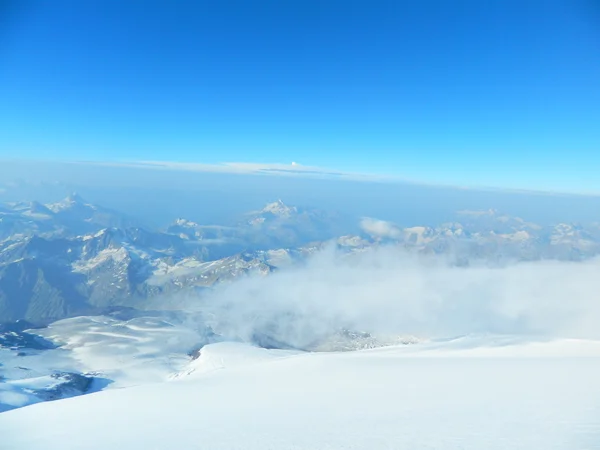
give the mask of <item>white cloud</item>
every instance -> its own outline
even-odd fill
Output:
[[[304,266],[263,277],[249,278],[220,288],[203,303],[212,311],[219,331],[230,337],[250,339],[253,333],[266,333],[283,342],[302,347],[342,327],[379,334],[409,334],[424,337],[447,337],[475,333],[491,333],[561,337],[600,337],[600,303],[596,300],[600,288],[600,259],[577,263],[550,261],[522,263],[502,268],[490,268],[482,264],[469,267],[454,267],[439,257],[418,257],[391,247],[367,252],[351,257],[343,257],[331,249],[315,256]]]
[[[397,238],[401,236],[401,230],[395,225],[393,223],[381,220],[366,217],[361,220],[360,225],[361,229],[368,234],[374,237],[381,238]]]

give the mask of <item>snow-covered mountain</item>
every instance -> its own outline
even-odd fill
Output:
[[[110,227],[124,228],[137,225],[135,220],[116,212],[88,202],[76,194],[72,194],[61,201],[45,205],[37,202],[13,202],[0,205],[0,240],[22,236],[40,235],[45,236],[73,236],[98,231],[103,228]]]
[[[265,250],[303,246],[316,241],[326,241],[337,237],[356,228],[348,225],[347,220],[337,214],[325,211],[286,205],[281,199],[264,206],[261,210],[244,214],[240,219],[228,224],[202,225],[185,219],[179,218],[165,229],[167,233],[174,234],[191,241],[196,241],[219,250],[227,249],[230,253],[252,250]]]
[[[67,238],[49,238],[34,236],[0,244],[0,315],[3,321],[25,319],[35,322],[43,322],[90,312],[113,305],[130,305],[144,308],[145,299],[186,288],[205,287],[250,273],[268,273],[278,264],[283,264],[281,253],[269,251],[240,254],[209,261],[210,249],[169,234],[149,232],[141,229],[122,229],[109,228],[93,234]]]
[[[246,214],[238,223],[238,227],[244,230],[245,239],[261,249],[270,248],[276,248],[295,247],[309,244],[313,242],[330,240],[349,231],[346,221],[343,217],[333,212],[286,205],[281,199],[266,205],[263,209]]]
[[[137,227],[100,227],[109,223],[120,223],[117,215],[108,215],[103,208],[88,203],[75,195],[60,202],[46,206],[36,204],[20,205],[9,205],[11,213],[27,218],[36,217],[26,232],[13,234],[0,242],[0,322],[26,319],[40,324],[65,317],[96,312],[113,305],[124,305],[146,308],[159,298],[184,290],[203,288],[251,274],[267,274],[279,267],[294,263],[312,250],[300,248],[280,249],[254,243],[255,231],[252,226],[238,227],[202,226],[181,218],[164,231],[150,231]],[[91,226],[94,231],[84,234],[76,233]]]

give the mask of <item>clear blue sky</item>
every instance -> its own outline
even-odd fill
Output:
[[[292,162],[343,170],[392,174],[418,180],[517,187],[600,191],[600,3],[594,0],[458,0],[332,1],[301,0],[185,1],[5,0],[0,2],[0,157],[107,160]]]

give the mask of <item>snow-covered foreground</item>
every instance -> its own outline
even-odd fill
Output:
[[[308,353],[261,349],[242,344],[226,343],[211,344],[175,378],[168,381],[105,391],[69,399],[38,404],[0,414],[0,448],[13,450],[96,449],[228,449],[311,449],[527,449],[599,449],[600,442],[600,342],[571,340],[529,343],[512,338],[494,339],[486,337],[343,353]]]

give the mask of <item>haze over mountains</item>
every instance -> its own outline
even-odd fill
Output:
[[[231,223],[246,212],[261,209],[267,203],[282,198],[289,206],[306,206],[327,211],[337,211],[350,219],[365,216],[391,221],[404,226],[433,226],[452,220],[456,211],[495,209],[505,214],[543,225],[565,222],[589,223],[597,220],[597,213],[600,209],[600,197],[591,195],[572,195],[557,193],[457,187],[403,182],[374,182],[333,179],[316,175],[312,177],[299,175],[278,176],[201,172],[163,168],[140,168],[104,164],[43,161],[8,161],[0,163],[0,202],[30,201],[35,200],[45,204],[56,202],[71,192],[77,192],[88,201],[130,214],[150,228],[165,227],[179,216],[202,224]]]
[[[23,319],[39,324],[76,315],[101,312],[104,308],[123,306],[145,309],[160,306],[160,298],[172,303],[175,293],[196,292],[250,274],[266,275],[280,268],[297,264],[320,249],[333,245],[341,252],[350,254],[385,245],[425,254],[445,254],[459,265],[482,259],[490,264],[547,259],[578,261],[593,257],[600,252],[600,225],[559,223],[552,226],[543,226],[505,215],[493,210],[456,212],[455,221],[432,227],[420,226],[405,228],[377,219],[355,217],[355,226],[348,226],[348,220],[335,213],[287,205],[280,200],[268,204],[261,210],[247,213],[234,222],[223,224],[199,224],[180,217],[163,229],[148,230],[137,225],[134,218],[90,203],[74,193],[61,201],[45,205],[37,202],[7,203],[0,206],[0,321],[5,322]]]

